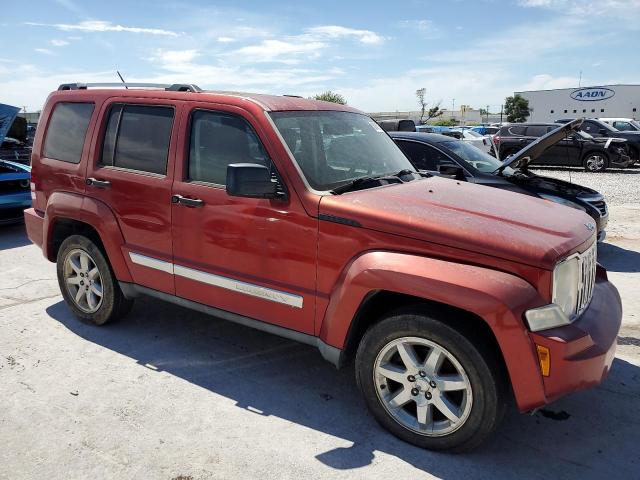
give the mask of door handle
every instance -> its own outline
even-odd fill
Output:
[[[109,181],[94,179],[96,178],[87,178],[85,183],[89,186],[93,186],[99,188],[109,188],[111,184]]]
[[[200,199],[187,198],[181,195],[172,195],[171,202],[175,204],[181,204],[190,207],[201,207],[204,205],[204,201]]]

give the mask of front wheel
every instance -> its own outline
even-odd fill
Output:
[[[486,345],[473,345],[466,336],[442,322],[423,313],[399,311],[382,320],[367,331],[360,344],[356,356],[356,378],[369,409],[380,424],[396,436],[410,443],[427,449],[466,451],[478,446],[496,427],[502,418],[505,407],[506,378],[494,352],[483,351]]]
[[[598,172],[603,171],[607,168],[608,160],[604,154],[595,152],[586,155],[583,161],[583,165],[586,171],[593,172]]]

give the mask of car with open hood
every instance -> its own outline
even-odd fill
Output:
[[[424,448],[466,450],[476,447],[495,429],[512,399],[526,413],[568,393],[600,384],[611,368],[622,315],[619,295],[596,260],[597,246],[594,221],[584,212],[534,197],[441,178],[417,171],[384,130],[369,116],[351,107],[295,97],[201,90],[193,85],[135,85],[117,86],[65,84],[47,98],[32,149],[34,207],[24,212],[28,236],[56,266],[59,285],[67,307],[77,317],[98,326],[125,316],[138,295],[146,295],[312,345],[337,368],[353,362],[357,381],[368,409],[381,425],[400,438]],[[300,377],[299,388],[313,388],[314,374],[293,363],[285,374]],[[236,375],[236,385],[260,393],[255,378]]]
[[[630,155],[627,139],[614,137],[610,138],[595,137],[581,130],[581,126],[566,132],[566,135],[544,149],[535,159],[535,165],[581,167],[588,171],[596,172],[604,170],[609,167],[625,168],[631,166],[634,162]],[[493,140],[498,152],[498,158],[504,159],[518,152],[525,146],[558,129],[558,123],[523,123],[503,126]],[[582,124],[582,118],[569,123],[580,122],[578,126]]]
[[[405,132],[389,133],[394,140],[416,168],[443,177],[493,187],[537,197],[583,211],[592,217],[595,223],[600,241],[604,240],[608,221],[608,210],[604,196],[593,189],[568,182],[535,174],[528,169],[529,164],[533,162],[548,149],[578,128],[579,123],[575,122],[559,129],[557,127],[550,133],[538,139],[502,162],[488,154],[459,141],[439,135],[427,134],[413,134]]]
[[[30,177],[30,167],[26,165],[0,159],[0,225],[21,222],[24,220],[23,211],[31,206]]]
[[[615,128],[610,124],[598,119],[588,118],[582,122],[580,129],[601,142],[607,142],[609,138],[620,139],[626,140],[629,154],[633,162],[632,164],[640,162],[640,131],[621,131]],[[567,119],[560,119],[555,122],[562,124],[572,120]]]

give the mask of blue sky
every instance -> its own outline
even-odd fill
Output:
[[[204,88],[248,91],[308,96],[329,89],[342,93],[350,104],[367,112],[416,109],[415,89],[426,87],[429,102],[441,101],[444,108],[464,104],[498,110],[506,95],[525,89],[576,87],[582,70],[582,86],[615,83],[640,83],[640,0],[407,0],[398,3],[370,1],[255,1],[211,2],[194,0],[176,1],[102,1],[54,0],[47,1],[9,2],[0,8],[0,25],[4,39],[0,53],[0,102],[40,110],[47,94],[61,83],[76,81],[117,81],[116,68],[129,81],[196,83]]]

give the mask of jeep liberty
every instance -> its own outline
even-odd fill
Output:
[[[288,96],[203,91],[193,85],[130,85],[127,90],[109,85],[64,84],[49,96],[38,126],[32,153],[32,207],[24,212],[29,237],[56,266],[61,291],[69,309],[80,319],[100,325],[124,316],[138,295],[148,295],[318,347],[322,356],[338,368],[354,361],[357,383],[372,414],[381,425],[400,438],[424,448],[463,451],[478,446],[498,425],[510,400],[523,412],[531,411],[573,391],[600,384],[611,367],[622,314],[619,294],[596,259],[596,231],[593,220],[581,211],[536,198],[418,173],[392,140],[372,119],[352,107]]]

